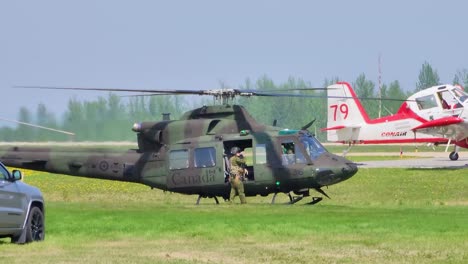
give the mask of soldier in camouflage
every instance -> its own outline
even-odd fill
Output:
[[[230,168],[230,179],[231,189],[230,198],[230,202],[232,202],[235,196],[238,195],[242,204],[246,204],[246,197],[245,199],[243,180],[244,182],[244,175],[249,173],[245,170],[246,163],[242,155],[239,147],[234,147],[230,149],[233,156],[229,159],[231,167]]]

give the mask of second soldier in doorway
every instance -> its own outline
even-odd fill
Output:
[[[238,195],[242,204],[246,204],[246,197],[245,199],[243,180],[244,182],[244,176],[249,173],[245,170],[246,163],[242,155],[241,151],[239,147],[231,147],[231,154],[233,155],[229,160],[231,166],[230,169],[230,179],[231,189],[230,198],[230,202],[233,202],[233,199]]]

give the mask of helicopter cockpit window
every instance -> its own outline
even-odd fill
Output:
[[[172,150],[169,155],[170,167],[171,170],[180,169],[184,169],[189,167],[189,152],[186,148],[181,150]]]
[[[194,166],[198,168],[213,167],[216,165],[216,151],[214,147],[206,147],[204,148],[195,148],[194,151]]]
[[[282,153],[282,165],[286,166],[287,165],[295,164],[296,162],[296,157],[295,153],[296,149],[295,150],[294,142],[290,141],[286,141],[281,143]]]
[[[317,159],[320,155],[326,152],[326,150],[320,142],[314,137],[310,135],[305,135],[300,138],[300,142],[305,146],[306,151],[310,156],[312,160],[313,160]]]
[[[421,97],[415,99],[417,103],[419,110],[428,109],[433,108],[438,106],[435,98],[434,95],[429,95]]]

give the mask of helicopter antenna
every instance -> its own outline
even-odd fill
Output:
[[[312,127],[312,125],[316,120],[316,118],[313,119],[315,120],[313,120],[301,128],[301,130],[307,130],[311,125]]]

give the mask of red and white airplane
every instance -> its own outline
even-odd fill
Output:
[[[425,143],[453,143],[455,147],[454,151],[450,153],[449,158],[457,161],[459,147],[468,148],[468,111],[463,110],[468,107],[468,95],[461,86],[447,85],[441,85],[428,88],[414,94],[407,99],[395,114],[377,119],[370,119],[350,84],[345,82],[340,82],[328,87],[328,118],[326,131],[328,141],[355,144],[379,144],[424,142]]]

